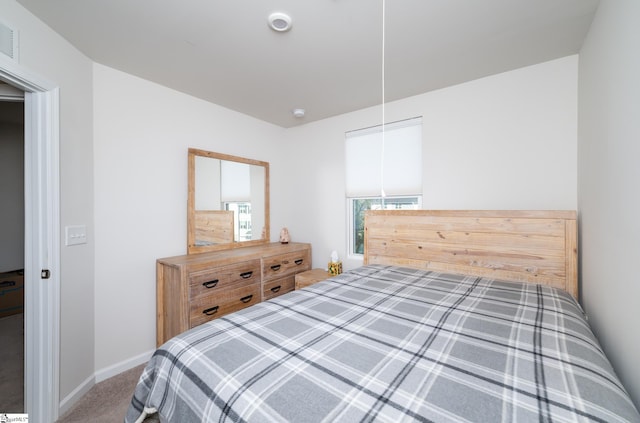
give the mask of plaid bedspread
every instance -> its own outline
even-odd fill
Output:
[[[429,421],[438,422],[568,422],[572,421],[639,422],[640,417],[608,362],[576,302],[564,292],[543,286],[501,282],[483,278],[454,276],[404,268],[367,265],[328,280],[206,323],[171,340],[156,351],[138,382],[125,422],[141,421],[147,412],[158,412],[161,422],[374,422]]]

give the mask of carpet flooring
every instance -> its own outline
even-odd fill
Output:
[[[103,423],[122,422],[129,406],[133,392],[144,367],[144,365],[139,366],[96,384],[66,413],[58,419],[58,423],[84,423],[88,422]],[[159,420],[152,418],[148,418],[144,421],[150,423]]]
[[[19,313],[14,315],[0,318],[0,413],[23,413],[24,407],[24,378],[23,374],[24,364],[24,323],[23,314]]]
[[[144,368],[143,364],[95,385],[68,411],[57,420],[58,423],[84,423],[88,422],[103,423],[123,422],[137,382]],[[0,318],[0,414],[9,413],[19,414],[24,412],[24,318],[22,313]],[[155,414],[146,418],[144,423],[160,422]]]
[[[127,410],[132,397],[135,386],[145,366],[141,365],[94,385],[69,411],[59,418],[58,423],[84,423],[89,422],[102,423],[123,422]],[[150,423],[159,421],[156,416],[150,416],[143,422]]]

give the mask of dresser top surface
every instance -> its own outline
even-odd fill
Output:
[[[197,265],[202,263],[220,260],[246,260],[257,259],[271,255],[282,254],[310,249],[312,247],[307,243],[292,243],[284,244],[277,242],[254,246],[234,248],[234,249],[210,252],[169,257],[158,259],[157,262],[161,264],[177,266],[190,265]]]

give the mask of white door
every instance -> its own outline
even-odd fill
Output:
[[[59,138],[58,127],[59,123],[58,88],[54,85],[0,55],[0,79],[20,89],[25,91],[25,308],[25,408],[31,422],[53,422],[57,419],[59,410],[59,313],[60,271],[59,176]]]

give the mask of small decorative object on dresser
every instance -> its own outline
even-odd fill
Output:
[[[342,273],[342,263],[339,259],[338,256],[337,251],[332,251],[330,261],[328,264],[328,271],[331,276],[335,276]]]
[[[281,229],[279,240],[280,238],[280,243],[284,244],[288,244],[290,241],[290,235],[288,229],[285,227]]]
[[[332,276],[324,269],[317,268],[299,273],[295,275],[295,289],[298,290],[329,278]]]

